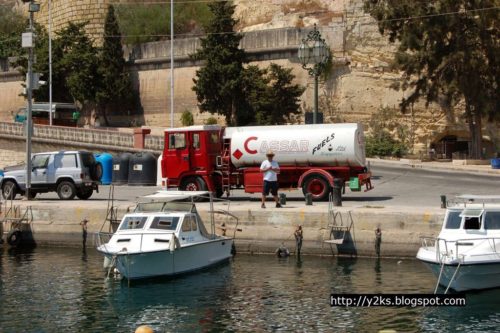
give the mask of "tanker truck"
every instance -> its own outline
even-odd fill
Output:
[[[335,179],[342,179],[343,188],[348,187],[353,191],[368,190],[372,189],[371,174],[366,168],[364,134],[361,124],[347,123],[341,124],[293,125],[232,127],[225,128],[217,125],[205,125],[166,129],[164,148],[161,164],[162,174],[162,186],[167,187],[176,187],[181,190],[202,191],[208,190],[220,196],[236,188],[242,188],[248,193],[262,193],[263,182],[260,165],[269,149],[275,153],[274,159],[280,164],[280,173],[278,179],[280,189],[301,189],[304,194],[311,193],[313,200],[323,200],[327,199]]]

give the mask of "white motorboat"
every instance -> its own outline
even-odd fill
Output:
[[[105,256],[105,262],[116,268],[122,276],[128,279],[137,279],[161,276],[170,276],[190,272],[208,267],[229,259],[231,255],[233,240],[228,237],[215,235],[215,228],[212,209],[211,234],[207,231],[196,209],[193,198],[202,197],[211,197],[208,192],[174,191],[159,191],[155,194],[143,197],[149,201],[138,204],[134,212],[126,214],[121,221],[116,231],[107,242],[102,241],[111,234],[100,231],[96,238],[98,243],[97,250]]]
[[[438,279],[435,292],[440,284],[446,288],[445,293],[451,288],[456,291],[463,291],[477,289],[484,289],[500,287],[500,196],[461,195],[457,197],[458,201],[448,206],[441,231],[437,238],[422,238],[422,245],[417,254],[417,258],[425,263]]]

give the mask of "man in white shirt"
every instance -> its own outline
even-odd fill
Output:
[[[267,195],[271,192],[273,196],[276,203],[276,208],[281,208],[278,198],[278,186],[277,175],[280,171],[278,163],[275,161],[273,161],[274,153],[271,149],[266,153],[267,159],[263,161],[260,167],[260,170],[263,174],[263,190],[261,199],[262,203],[261,208],[266,208],[265,203]]]

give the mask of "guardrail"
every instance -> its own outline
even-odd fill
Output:
[[[33,132],[33,136],[34,140],[41,139],[57,144],[63,143],[68,144],[74,143],[104,146],[109,146],[129,149],[134,151],[134,140],[133,133],[128,133],[120,132],[114,129],[99,129],[79,128],[58,126],[34,125]],[[25,128],[24,124],[20,123],[0,122],[0,135],[4,135],[10,137],[25,138]],[[145,149],[150,150],[159,151],[163,150],[164,137],[148,135],[145,138]]]

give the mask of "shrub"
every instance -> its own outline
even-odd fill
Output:
[[[206,119],[205,124],[206,125],[217,125],[218,123],[217,119],[214,117],[210,117]]]
[[[181,122],[183,126],[190,126],[194,125],[194,120],[193,116],[191,112],[187,110],[186,110],[182,113],[181,118]]]
[[[384,156],[401,157],[407,152],[407,148],[405,144],[396,140],[391,137],[390,133],[383,131],[378,137],[368,136],[366,139],[366,155],[369,157],[380,156]]]

